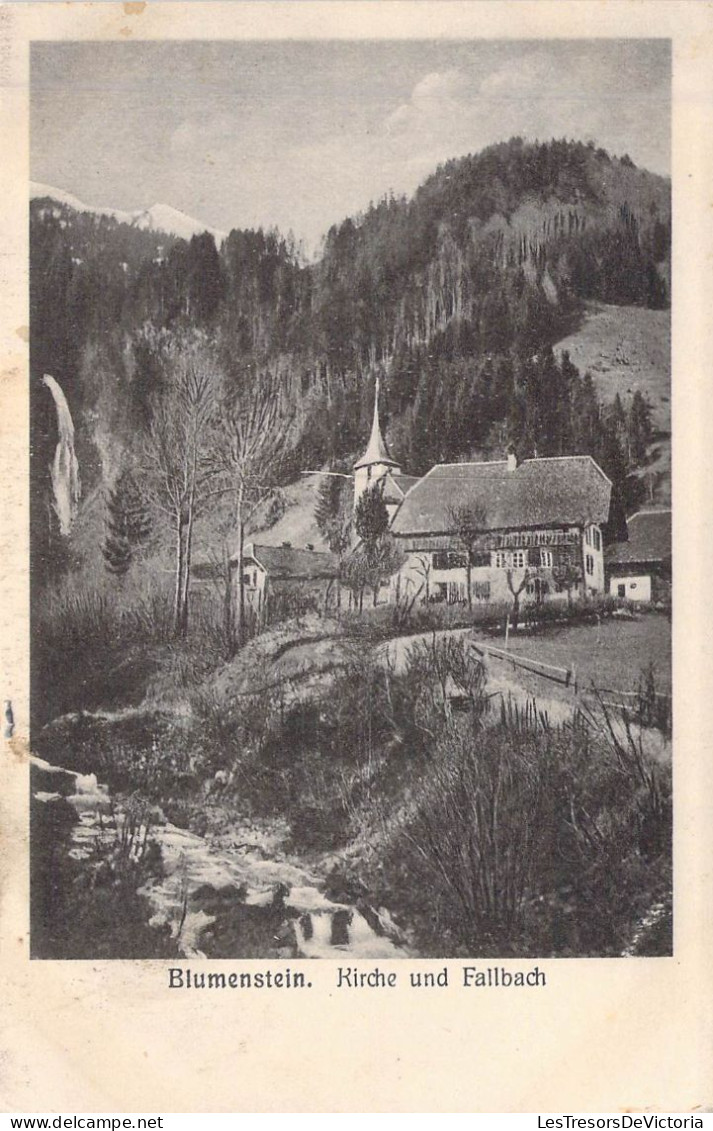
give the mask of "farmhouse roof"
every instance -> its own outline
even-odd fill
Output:
[[[419,477],[400,475],[395,475],[390,472],[385,475],[381,481],[384,484],[382,489],[384,502],[400,505],[409,489],[419,482]]]
[[[451,533],[454,528],[449,514],[453,508],[469,505],[481,507],[485,516],[484,528],[488,530],[601,523],[608,520],[612,483],[590,456],[564,457],[527,459],[511,470],[506,460],[480,463],[439,464],[430,470],[408,493],[394,519],[391,530],[398,535]]]
[[[284,546],[271,546],[260,544],[249,544],[245,546],[244,562],[251,558],[266,571],[271,580],[326,580],[335,578],[338,574],[339,566],[337,556],[331,553]],[[233,555],[231,561],[235,564],[238,555]]]
[[[656,509],[640,511],[627,520],[628,541],[615,543],[606,550],[606,560],[608,565],[654,562],[664,561],[671,556],[671,510]]]

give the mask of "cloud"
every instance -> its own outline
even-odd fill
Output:
[[[456,69],[451,69],[444,72],[433,72],[426,75],[413,89],[411,99],[413,104],[422,108],[439,108],[443,104],[458,98],[465,85],[465,78],[462,72]]]
[[[458,109],[467,86],[466,76],[460,71],[454,68],[441,72],[432,72],[427,74],[415,85],[407,102],[403,103],[386,118],[385,128],[387,135],[421,127],[431,129],[440,122],[446,121],[453,112]]]
[[[556,88],[560,86],[553,71],[552,63],[541,56],[531,55],[504,64],[483,78],[479,85],[479,95],[485,98],[538,98],[559,96]]]
[[[382,139],[394,165],[398,163],[400,181],[412,181],[415,171],[427,172],[426,154],[433,167],[441,161],[478,150],[490,144],[517,135],[529,140],[565,137],[596,141],[617,155],[628,151],[637,162],[657,170],[667,168],[667,142],[650,138],[644,123],[667,117],[669,92],[666,68],[645,52],[633,56],[627,45],[614,42],[594,51],[589,45],[556,44],[479,59],[472,67],[459,63],[458,67],[428,72],[417,80],[409,96],[384,118]]]

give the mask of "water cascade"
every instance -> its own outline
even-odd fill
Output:
[[[57,415],[58,439],[53,461],[50,469],[55,511],[57,515],[61,534],[68,535],[76,515],[81,491],[78,463],[74,448],[74,425],[67,400],[61,386],[52,376],[45,374],[41,380],[49,390],[54,401]]]
[[[386,909],[360,902],[359,906],[330,899],[319,888],[319,878],[284,858],[270,858],[246,845],[239,849],[219,848],[198,835],[167,822],[153,826],[151,836],[160,849],[162,875],[150,878],[138,892],[148,900],[151,927],[168,928],[179,956],[194,959],[216,957],[216,934],[224,950],[217,956],[228,957],[240,952],[241,939],[260,936],[267,951],[275,957],[333,958],[407,958],[412,954]],[[99,783],[96,776],[63,769],[32,755],[33,804],[39,805],[48,836],[54,836],[51,806],[71,806],[77,816],[70,830],[69,855],[76,861],[90,862],[115,850],[126,815],[121,800],[113,803],[106,785]],[[41,822],[38,817],[33,835],[40,835]],[[235,947],[224,939],[231,933]]]

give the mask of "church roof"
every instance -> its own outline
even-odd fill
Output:
[[[671,510],[645,510],[635,514],[627,520],[628,541],[616,543],[607,549],[606,556],[607,565],[654,562],[661,562],[671,557]]]
[[[365,453],[354,465],[355,470],[372,464],[383,464],[394,467],[399,467],[398,463],[392,459],[381,433],[378,410],[379,385],[377,380],[375,394],[373,424],[369,441]]]
[[[453,532],[450,513],[453,508],[471,504],[480,506],[485,513],[485,530],[605,523],[609,514],[611,482],[589,455],[525,460],[513,470],[509,470],[507,461],[436,465],[408,492],[390,527],[395,535],[446,534]]]

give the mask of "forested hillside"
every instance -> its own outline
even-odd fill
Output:
[[[75,421],[77,450],[85,500],[99,487],[108,489],[137,452],[171,378],[162,358],[188,335],[205,342],[223,383],[239,385],[266,368],[277,374],[291,409],[291,432],[297,439],[284,474],[352,458],[369,428],[374,372],[382,373],[383,411],[391,446],[408,473],[424,473],[435,460],[497,455],[512,442],[523,456],[591,452],[615,482],[614,525],[638,499],[642,480],[631,475],[644,458],[651,429],[644,398],[601,404],[591,379],[577,371],[566,355],[556,359],[550,347],[578,325],[585,300],[660,308],[669,304],[670,254],[670,183],[590,145],[565,141],[531,145],[515,139],[442,166],[409,199],[388,197],[329,230],[318,261],[306,263],[293,239],[274,231],[232,231],[219,248],[208,232],[186,241],[43,198],[33,201],[31,212],[31,344],[34,538],[42,554],[52,519],[43,497],[55,439],[53,406],[39,378],[50,372],[64,389]]]

